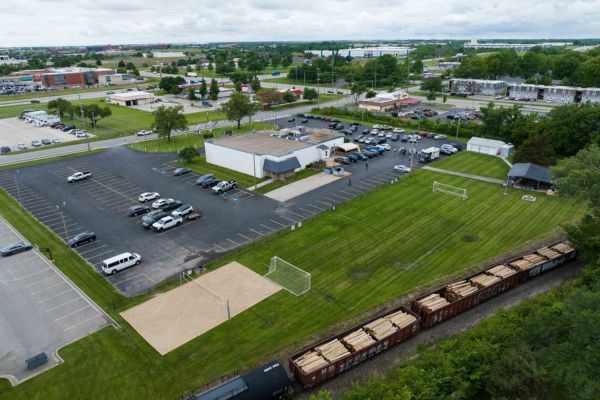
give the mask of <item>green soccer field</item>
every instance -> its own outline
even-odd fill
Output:
[[[465,151],[462,151],[454,155],[448,157],[436,162],[432,166],[439,168],[476,175],[505,180],[509,170],[509,166],[503,160],[498,157]]]
[[[585,206],[565,198],[555,198],[539,195],[536,202],[521,201],[522,191],[510,190],[506,196],[500,186],[421,170],[392,185],[388,185],[361,196],[305,222],[302,228],[273,235],[219,259],[210,266],[214,269],[234,259],[261,274],[267,273],[270,259],[276,255],[311,274],[312,288],[307,294],[297,297],[285,291],[281,291],[234,318],[166,355],[162,358],[125,323],[121,331],[106,329],[65,348],[61,353],[67,362],[11,390],[0,382],[0,399],[31,399],[44,393],[44,399],[80,398],[93,399],[174,398],[221,375],[252,367],[273,357],[286,361],[281,351],[289,346],[297,350],[325,331],[329,333],[341,330],[332,326],[391,300],[462,274],[489,259],[524,245],[532,239],[555,232],[560,224],[579,218]],[[432,190],[433,180],[467,189],[469,197],[467,201]]]

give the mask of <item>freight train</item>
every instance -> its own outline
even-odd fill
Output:
[[[576,257],[576,251],[568,241],[562,241],[501,264],[496,264],[463,279],[416,297],[408,306],[401,306],[386,312],[341,333],[318,342],[296,353],[289,358],[290,379],[283,378],[284,368],[276,361],[237,377],[252,376],[255,380],[254,385],[268,385],[259,397],[250,396],[248,385],[241,384],[234,385],[229,381],[196,395],[185,397],[194,400],[223,399],[254,399],[259,400],[285,398],[291,393],[294,381],[303,388],[310,388],[336,376],[418,333],[419,329],[428,329],[526,281],[569,261]],[[277,372],[277,379],[268,376]]]

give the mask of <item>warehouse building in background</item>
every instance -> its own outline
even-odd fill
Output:
[[[510,84],[507,88],[507,97],[512,100],[544,101],[549,103],[568,104],[574,104],[590,102],[593,103],[600,103],[600,88],[586,88],[567,86],[553,86],[529,84]]]
[[[507,81],[493,80],[467,79],[451,79],[449,83],[449,90],[451,94],[484,95],[494,96],[495,95],[504,95],[506,91],[507,85]]]
[[[311,164],[323,161],[332,155],[336,147],[344,144],[344,136],[328,129],[304,128],[298,130],[285,129],[278,131],[264,131],[205,141],[206,162],[259,178],[269,177],[275,180],[283,180]]]
[[[337,55],[342,57],[365,58],[379,57],[384,55],[401,56],[406,56],[412,50],[407,47],[384,46],[380,47],[372,47],[356,48],[340,49],[337,53]],[[330,50],[306,50],[305,53],[313,54],[322,57],[329,57],[334,53]]]

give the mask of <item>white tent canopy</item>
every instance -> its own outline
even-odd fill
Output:
[[[336,147],[342,151],[344,152],[357,151],[359,150],[359,146],[353,143],[341,143],[343,144],[338,144]]]

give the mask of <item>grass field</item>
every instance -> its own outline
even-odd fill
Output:
[[[54,399],[75,398],[98,399],[170,399],[226,373],[251,367],[278,355],[278,351],[292,345],[297,348],[322,331],[334,332],[332,325],[356,316],[385,302],[452,276],[458,276],[488,259],[523,245],[533,238],[554,232],[560,224],[579,218],[585,207],[566,198],[539,197],[535,203],[521,201],[521,191],[510,190],[506,197],[497,185],[426,171],[419,171],[394,184],[380,188],[305,222],[302,228],[273,235],[215,261],[209,268],[215,268],[235,259],[261,274],[267,273],[270,258],[275,255],[312,274],[312,290],[299,298],[282,291],[162,358],[125,323],[122,330],[105,329],[65,348],[60,353],[65,363],[11,390],[5,382],[0,384],[0,399]],[[67,266],[58,265],[103,306],[120,298],[109,286],[81,262],[77,265],[78,256],[69,256]],[[56,239],[45,238],[49,234],[17,206],[15,201],[5,196],[0,198],[0,212],[31,241],[57,247]],[[440,193],[431,193],[433,180],[468,189],[470,198],[466,201]],[[109,308],[121,324],[123,320]],[[130,304],[137,303],[140,299],[130,299]]]
[[[132,84],[96,87],[81,89],[66,89],[47,92],[41,91],[28,93],[17,95],[6,95],[0,96],[0,103],[4,102],[21,100],[39,98],[54,96],[61,96],[69,94],[85,93],[112,90],[116,90],[130,88],[135,88],[136,86],[151,83],[149,82],[140,82]],[[157,82],[157,80],[152,80]]]
[[[444,159],[435,163],[434,167],[455,171],[493,178],[500,179],[506,179],[509,167],[504,161],[497,157],[465,151],[462,151],[452,156]]]

